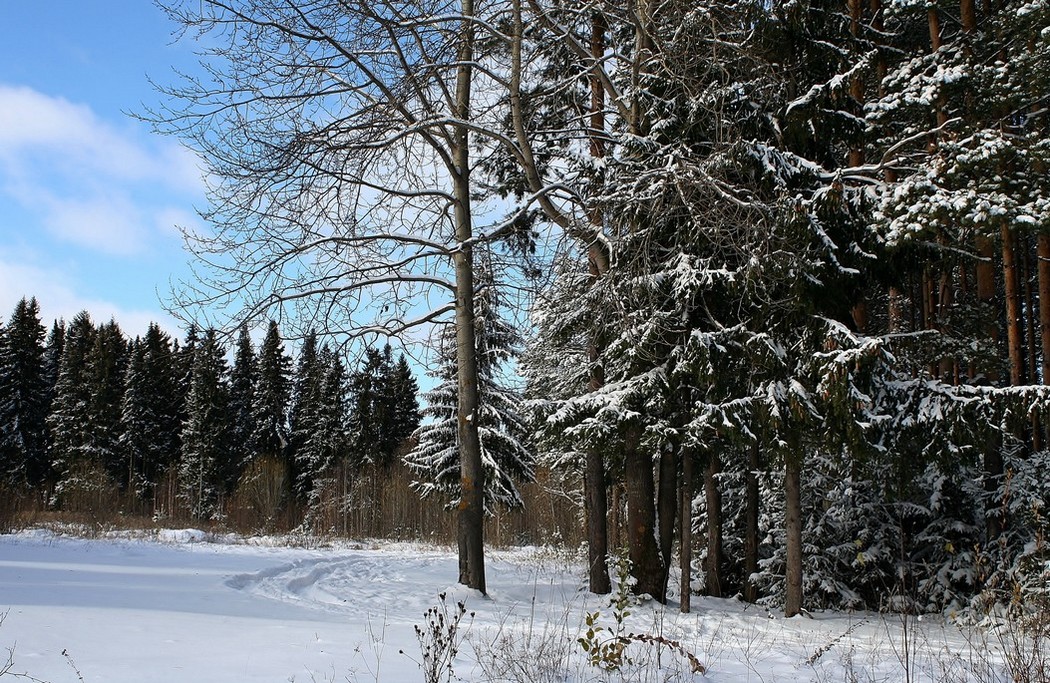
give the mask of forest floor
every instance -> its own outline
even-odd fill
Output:
[[[51,683],[304,682],[518,681],[525,683],[607,681],[1007,681],[1001,638],[929,616],[921,619],[866,613],[820,613],[788,619],[734,599],[693,598],[693,613],[680,614],[677,603],[632,602],[623,621],[624,648],[608,641],[617,624],[610,599],[585,592],[582,566],[572,553],[542,547],[492,551],[487,554],[488,597],[454,585],[458,563],[453,549],[385,541],[304,543],[285,537],[221,537],[190,529],[113,533],[89,539],[37,528],[0,537],[0,666],[10,650],[7,674]],[[590,663],[578,639],[587,637],[587,615],[599,627],[591,642],[606,644],[599,667]],[[437,667],[429,679],[422,667],[440,660],[449,641],[458,648],[450,668]],[[467,610],[450,639],[460,601]]]

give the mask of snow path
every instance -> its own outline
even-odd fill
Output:
[[[733,600],[695,599],[696,612],[687,616],[652,604],[633,605],[626,629],[675,639],[709,666],[708,677],[691,675],[681,659],[664,649],[656,666],[607,676],[586,664],[576,643],[586,612],[601,611],[601,624],[613,624],[608,599],[582,592],[582,571],[565,557],[533,549],[488,553],[489,596],[485,598],[454,584],[458,564],[453,552],[420,545],[383,543],[368,548],[345,544],[323,550],[199,542],[200,533],[163,532],[169,543],[138,539],[85,540],[32,531],[0,537],[0,612],[8,612],[0,631],[0,648],[14,646],[15,670],[52,683],[78,682],[65,651],[88,683],[324,682],[421,681],[419,646],[413,629],[444,592],[450,605],[462,599],[474,616],[463,619],[466,640],[455,665],[460,680],[583,683],[587,681],[829,681],[848,680],[850,670],[861,680],[901,681],[900,651],[904,640],[899,620],[872,615],[823,614],[786,620]],[[987,641],[976,641],[934,618],[911,623],[913,680],[941,680],[949,669],[957,680],[1003,680],[971,673],[988,665]],[[507,652],[529,670],[498,672],[492,653]],[[628,648],[637,661],[655,661],[656,652],[636,644]]]

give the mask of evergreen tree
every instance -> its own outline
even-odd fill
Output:
[[[252,441],[255,457],[273,458],[287,466],[290,453],[288,417],[291,390],[290,369],[291,359],[285,354],[277,323],[271,320],[258,356],[258,370],[254,409],[255,432]]]
[[[224,487],[223,475],[229,456],[230,415],[225,351],[219,343],[215,329],[209,329],[194,345],[194,360],[189,391],[186,398],[186,420],[182,429],[182,455],[178,472],[180,496],[195,519],[209,519],[221,512],[218,506]]]
[[[36,487],[43,483],[48,471],[46,453],[46,418],[48,391],[44,363],[44,338],[46,331],[39,319],[39,307],[35,298],[27,301],[24,297],[17,305],[0,340],[0,464],[0,471],[8,480],[21,485]]]
[[[301,357],[299,378],[304,380],[298,393],[295,439],[296,443],[297,489],[308,504],[308,525],[319,504],[323,491],[329,486],[335,465],[346,449],[346,394],[344,366],[338,356],[326,344],[305,367]]]
[[[94,490],[103,483],[99,479],[103,464],[92,460],[88,447],[91,422],[92,384],[88,366],[89,356],[95,344],[96,330],[87,312],[81,312],[75,316],[66,329],[60,365],[55,387],[55,398],[47,421],[52,436],[50,460],[58,475],[56,493],[60,501],[67,492]]]
[[[296,493],[304,500],[312,488],[316,454],[307,445],[317,430],[322,397],[323,372],[318,355],[316,332],[311,331],[306,338],[300,351],[295,374],[290,417],[291,448],[295,465],[293,474]]]
[[[98,328],[94,336],[94,343],[88,355],[86,371],[92,394],[89,404],[89,426],[87,447],[91,452],[90,458],[102,465],[112,481],[123,481],[126,470],[119,449],[120,423],[127,359],[127,341],[116,322],[112,320]]]
[[[54,322],[47,338],[43,362],[45,389],[45,452],[49,481],[53,482],[55,472],[52,461],[53,447],[53,438],[51,429],[50,418],[53,409],[56,393],[56,385],[58,380],[65,343],[66,325],[64,320],[59,319]]]
[[[350,404],[349,427],[351,442],[351,455],[358,464],[367,463],[386,465],[391,461],[397,444],[391,430],[393,411],[391,395],[392,353],[390,346],[386,345],[381,351],[371,347],[365,348],[365,357],[359,368],[350,375],[348,386]]]
[[[516,332],[501,316],[497,289],[490,273],[484,272],[478,278],[487,285],[477,299],[476,309],[479,380],[479,414],[473,417],[478,423],[486,485],[484,492],[485,509],[491,513],[496,506],[517,507],[523,505],[516,483],[533,481],[534,458],[525,419],[521,411],[522,398],[519,392],[506,386],[502,371],[519,350],[520,340]],[[439,369],[432,374],[438,381],[437,387],[425,394],[427,406],[422,413],[433,420],[419,427],[415,434],[418,443],[404,458],[419,478],[413,485],[425,496],[436,493],[450,500],[449,506],[458,504],[459,480],[459,462],[457,452],[457,376],[452,336],[444,335],[440,349],[441,359]]]
[[[256,453],[253,446],[253,439],[257,430],[254,411],[258,369],[254,350],[247,326],[242,324],[238,337],[235,357],[230,379],[230,415],[231,423],[229,471],[225,472],[227,488],[231,490],[236,484],[245,466],[253,460]]]
[[[402,444],[412,436],[420,421],[418,386],[403,353],[395,363],[391,347],[386,344],[381,351],[371,347],[366,349],[364,362],[349,378],[351,451],[357,462],[368,462],[384,465],[392,462]]]
[[[126,489],[147,500],[152,498],[153,489],[169,467],[177,462],[179,451],[178,401],[177,397],[178,383],[176,361],[170,336],[160,330],[156,323],[150,323],[145,338],[137,338],[129,349],[129,360],[125,376],[125,390],[121,413],[120,436],[120,447],[126,475],[122,482]]]
[[[395,449],[400,448],[403,443],[411,437],[420,424],[421,418],[418,384],[403,352],[399,357],[391,373],[389,394],[391,403],[390,412],[390,440]]]

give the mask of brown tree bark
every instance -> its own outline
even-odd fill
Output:
[[[1033,272],[1031,254],[1032,246],[1028,239],[1018,237],[1023,272],[1022,278],[1026,325],[1025,325],[1027,376],[1029,384],[1037,384],[1038,368],[1035,323],[1036,316],[1034,300],[1033,283],[1035,276]],[[1034,451],[1042,450],[1042,431],[1041,422],[1038,414],[1033,413],[1031,417],[1032,435],[1032,446]]]
[[[1002,228],[1002,249],[1008,352],[1010,364],[1010,384],[1017,387],[1023,383],[1024,373],[1023,340],[1021,326],[1020,293],[1019,280],[1013,231],[1005,224]]]
[[[722,497],[718,482],[718,475],[720,471],[720,460],[718,454],[710,451],[704,479],[706,504],[707,508],[707,560],[705,570],[706,594],[715,597],[722,597],[722,576],[721,569],[723,561],[722,544],[723,540],[722,529]]]
[[[690,449],[684,449],[681,455],[682,465],[682,474],[679,492],[680,585],[680,612],[685,613],[691,612],[692,542],[692,509],[694,468],[693,463],[694,456]]]
[[[785,605],[784,612],[786,617],[791,617],[800,613],[802,608],[803,594],[802,522],[801,495],[801,465],[799,456],[787,456],[785,466],[785,521],[786,543],[785,588]]]
[[[612,590],[608,567],[608,543],[606,479],[603,454],[597,448],[588,448],[586,454],[584,485],[585,491],[585,513],[587,517],[588,559],[588,579],[590,592],[597,594],[609,594]]]
[[[977,296],[979,301],[989,306],[993,306],[996,294],[995,269],[995,248],[991,239],[984,236],[977,236],[976,243],[979,260],[975,269]],[[984,448],[984,470],[985,488],[990,500],[997,489],[1002,478],[1004,465],[998,435],[994,433],[990,433]],[[986,543],[994,542],[1002,534],[1003,526],[1000,515],[993,511],[986,510]],[[991,366],[979,367],[989,383],[996,384],[999,379],[999,372],[993,361]],[[994,344],[999,338],[998,327],[994,319],[986,323],[986,335]]]
[[[588,577],[590,592],[598,594],[608,594],[612,590],[608,566],[608,553],[609,547],[608,524],[607,476],[603,454],[595,448],[589,448],[587,452],[584,478],[588,537]],[[590,152],[593,157],[600,158],[605,156],[604,129],[604,88],[597,76],[593,73],[590,77],[591,97],[589,127]],[[592,18],[590,42],[591,59],[597,63],[604,57],[606,24],[603,15],[596,11]],[[608,255],[596,242],[588,245],[588,259],[592,284],[605,274],[608,269]],[[601,341],[592,337],[588,352],[592,369],[589,384],[589,391],[596,391],[604,385],[604,374],[599,363]],[[596,233],[601,230],[602,217],[598,210],[591,210],[590,221]]]
[[[756,603],[758,596],[758,589],[752,578],[758,570],[759,526],[760,503],[758,474],[761,467],[759,444],[756,440],[750,447],[748,467],[745,477],[745,534],[744,569],[744,598],[747,602]]]
[[[636,582],[632,589],[635,594],[648,594],[658,599],[666,593],[664,583],[666,576],[656,538],[656,520],[655,487],[652,458],[640,448],[641,426],[632,425],[626,428],[624,445],[629,557],[631,562],[631,572]]]
[[[587,519],[588,561],[588,578],[590,592],[597,594],[610,594],[612,589],[608,566],[608,525],[607,479],[604,455],[596,446],[586,449],[584,479],[585,501],[585,512]],[[604,385],[604,373],[599,361],[598,340],[592,339],[587,352],[591,363],[591,374],[588,387],[591,392],[596,391]],[[598,278],[598,270],[592,259],[591,264],[592,278]]]
[[[472,218],[470,192],[470,174],[469,131],[464,125],[454,129],[453,147],[456,175],[453,179],[455,199],[454,215],[457,241],[460,247],[454,254],[455,280],[455,311],[458,376],[458,428],[461,482],[458,528],[459,562],[459,582],[484,594],[486,590],[484,562],[484,517],[483,496],[485,483],[477,421],[479,401],[475,328],[475,302],[472,248]],[[455,114],[460,121],[470,121],[472,70],[474,55],[474,24],[468,20],[462,24],[458,57],[455,97]],[[464,17],[473,17],[475,0],[461,0],[461,12]]]
[[[891,334],[903,331],[904,318],[903,305],[904,295],[899,288],[895,286],[889,287],[888,304],[888,330]]]
[[[1040,323],[1041,359],[1042,383],[1046,384],[1050,383],[1050,235],[1040,232],[1037,243],[1037,260],[1039,316]]]
[[[669,450],[661,453],[659,460],[658,519],[659,544],[662,562],[665,572],[665,576],[663,581],[664,593],[661,597],[661,602],[666,602],[666,592],[672,560],[675,524],[679,502],[678,453],[674,450]]]

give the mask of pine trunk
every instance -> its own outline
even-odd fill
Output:
[[[675,523],[677,514],[679,485],[678,470],[678,455],[676,451],[670,450],[661,454],[659,461],[658,519],[660,553],[665,572],[663,583],[665,593],[661,597],[661,602],[666,602],[666,592],[672,561]]]
[[[692,509],[693,487],[693,453],[689,450],[684,450],[682,454],[682,474],[679,494],[680,582],[680,612],[685,613],[690,612],[691,606],[692,544]]]
[[[1021,328],[1020,291],[1013,232],[1006,226],[1002,227],[1002,248],[1008,351],[1010,366],[1010,385],[1017,386],[1022,385],[1024,373],[1023,340]]]
[[[1019,238],[1019,245],[1023,270],[1023,279],[1024,307],[1027,371],[1027,376],[1029,384],[1036,384],[1038,375],[1035,315],[1035,310],[1033,286],[1034,275],[1031,260],[1032,246],[1028,239]],[[1031,417],[1032,433],[1032,446],[1034,451],[1042,450],[1042,430],[1039,415],[1033,412]]]
[[[759,524],[760,498],[758,477],[761,465],[759,445],[757,441],[750,448],[748,467],[745,478],[745,538],[744,561],[744,599],[748,602],[755,603],[758,598],[758,589],[752,577],[758,572]]]
[[[588,579],[590,592],[597,594],[609,594],[612,590],[608,567],[609,527],[608,483],[604,455],[595,448],[588,448],[587,453],[584,479],[588,553]],[[605,154],[604,88],[596,73],[590,76],[591,97],[589,129],[590,153],[595,158],[602,158]],[[591,58],[597,61],[604,56],[606,27],[604,15],[597,11],[592,17],[590,42]],[[587,350],[592,369],[589,381],[589,391],[598,391],[604,384],[604,373],[600,363],[601,340],[593,338]],[[587,249],[592,286],[609,268],[607,253],[594,241]],[[591,211],[590,222],[597,234],[602,230],[602,214],[596,209]]]
[[[802,531],[801,489],[800,463],[798,458],[788,456],[785,465],[785,521],[786,543],[785,588],[785,617],[791,617],[801,613],[803,594]]]
[[[631,571],[636,583],[631,589],[638,595],[647,594],[657,598],[665,595],[664,581],[666,576],[656,539],[656,504],[655,487],[652,458],[640,448],[641,427],[634,425],[627,428],[624,445],[629,557],[631,561]]]
[[[979,257],[976,269],[977,300],[989,306],[993,306],[996,294],[995,269],[995,249],[991,238],[980,236],[975,240]],[[1003,475],[1003,462],[998,433],[992,432],[988,436],[984,449],[984,480],[987,499],[993,500]],[[1003,531],[1002,521],[997,511],[985,510],[986,530],[986,543],[995,543]],[[994,344],[999,338],[998,327],[994,318],[986,322],[986,335]],[[999,378],[999,372],[993,360],[993,366],[979,368],[985,375],[989,383],[996,384]]]
[[[609,594],[612,590],[608,567],[607,493],[605,477],[604,457],[598,449],[588,448],[586,453],[585,486],[585,503],[587,519],[588,557],[588,576],[590,592],[597,594]]]
[[[1050,235],[1042,233],[1038,235],[1037,251],[1038,295],[1040,327],[1042,384],[1050,384]]]
[[[705,569],[706,594],[713,597],[722,597],[722,578],[721,574],[722,556],[722,499],[718,481],[718,475],[720,471],[720,460],[716,453],[710,452],[704,478],[707,510],[707,561]]]

